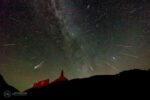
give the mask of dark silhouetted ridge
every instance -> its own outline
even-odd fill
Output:
[[[29,97],[44,97],[51,98],[53,97],[58,98],[62,97],[63,98],[68,98],[68,96],[79,97],[79,96],[86,97],[91,97],[95,95],[96,95],[97,97],[109,94],[115,94],[115,95],[119,93],[131,94],[136,92],[141,93],[142,93],[147,90],[149,90],[150,80],[150,71],[138,70],[133,70],[129,71],[125,71],[119,74],[115,75],[99,75],[87,78],[81,79],[75,79],[68,81],[64,81],[56,82],[44,87],[37,89],[30,89],[27,91]],[[98,95],[95,94],[100,94]],[[56,97],[54,96],[57,95]]]
[[[27,96],[21,98],[26,99],[32,99],[30,98],[38,99],[51,100],[52,98],[59,99],[68,99],[72,100],[72,98],[77,99],[78,99],[81,97],[85,97],[85,98],[89,97],[94,98],[99,98],[103,97],[108,98],[112,98],[111,95],[118,97],[122,96],[125,97],[134,96],[136,97],[145,95],[145,96],[149,94],[150,76],[150,69],[149,71],[139,70],[133,70],[129,71],[125,71],[120,73],[121,74],[113,75],[100,75],[94,76],[87,78],[80,79],[76,79],[64,81],[58,81],[42,87],[40,88],[32,88],[27,90]],[[62,73],[60,77],[64,76],[63,75],[63,73]]]
[[[9,96],[9,94],[7,95],[7,93],[14,93],[14,92],[18,92],[18,90],[15,88],[9,85],[5,81],[2,76],[0,75],[0,100],[7,99],[8,96]],[[12,96],[12,98],[15,98]],[[10,94],[11,95],[11,94]],[[5,96],[6,95],[6,96]]]

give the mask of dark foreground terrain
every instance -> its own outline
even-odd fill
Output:
[[[58,99],[56,98],[69,99],[77,99],[80,97],[85,97],[85,98],[89,97],[96,98],[94,97],[102,98],[100,97],[111,98],[117,97],[124,96],[122,97],[133,96],[137,97],[140,96],[148,96],[150,92],[149,88],[150,86],[150,69],[149,71],[137,70],[133,70],[129,71],[126,71],[121,73],[117,75],[109,75],[99,76],[95,76],[88,78],[81,79],[77,79],[66,81],[53,83],[48,85],[41,88],[32,88],[25,91],[27,93],[24,96],[20,94],[21,95],[12,96],[6,99],[17,98],[20,100],[24,99],[28,99],[32,98],[37,99],[42,98],[42,100],[50,100],[53,98]],[[10,90],[11,92],[12,93],[18,90],[6,84],[2,77],[0,77],[0,97],[2,98],[6,98],[9,93],[6,94],[5,97],[3,92],[5,92],[5,90]]]
[[[7,84],[1,75],[0,76],[0,100],[3,100],[5,98],[9,98],[11,96],[11,98],[16,98],[12,96],[10,94],[10,93],[19,92],[18,90],[11,86]]]

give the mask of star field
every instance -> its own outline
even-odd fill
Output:
[[[66,78],[67,77],[70,79],[87,77],[95,75],[114,74],[118,73],[125,70],[136,69],[150,69],[150,63],[149,61],[150,57],[150,23],[150,4],[149,0],[29,0],[1,0],[0,3],[0,72],[4,77],[8,83],[16,87],[17,89],[22,90],[32,87],[33,83],[43,79],[50,78],[51,81],[57,78],[61,69],[64,69]]]

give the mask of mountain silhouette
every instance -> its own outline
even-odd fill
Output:
[[[106,95],[122,93],[125,95],[134,93],[139,92],[137,93],[142,93],[147,90],[149,90],[150,78],[150,71],[138,70],[133,70],[129,71],[125,71],[119,74],[115,75],[99,75],[87,78],[81,79],[75,79],[68,81],[61,81],[54,83],[48,85],[41,88],[36,89],[34,88],[30,89],[27,91],[29,99],[31,97],[37,98],[41,97],[42,98],[44,97],[48,99],[51,99],[52,97],[57,98],[68,98],[68,100],[70,96],[73,97],[69,99],[75,98],[78,99],[78,97],[98,97]],[[98,94],[100,95],[95,95]],[[108,97],[110,96],[105,96]]]
[[[11,93],[14,93],[19,91],[15,88],[7,84],[1,75],[0,76],[0,100],[2,100],[10,97],[8,96],[11,96]],[[12,97],[13,99],[13,96]]]
[[[44,99],[49,100],[53,98],[58,99],[70,99],[74,98],[75,99],[79,99],[80,97],[85,98],[83,97],[94,98],[99,98],[103,97],[108,98],[112,98],[111,95],[112,95],[116,97],[122,96],[124,97],[133,96],[137,97],[140,96],[144,96],[141,94],[147,95],[147,97],[149,92],[150,78],[150,70],[146,71],[142,70],[133,70],[129,71],[125,71],[120,73],[116,75],[101,75],[93,76],[88,78],[78,79],[60,81],[52,82],[51,84],[44,86],[40,88],[32,88],[25,91],[27,94],[27,96],[21,97],[21,99],[25,99],[27,100],[32,98],[37,99]],[[63,71],[62,74],[60,77],[63,76]],[[4,82],[2,84],[6,85]],[[2,77],[0,80],[3,80]]]

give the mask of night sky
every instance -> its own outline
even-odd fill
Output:
[[[0,0],[0,72],[4,77],[7,82],[15,87],[21,91],[32,87],[33,83],[48,78],[52,81],[58,77],[61,69],[64,69],[65,75],[68,79],[78,78],[82,78],[97,75],[116,74],[125,70],[136,69],[150,69],[150,0]]]

